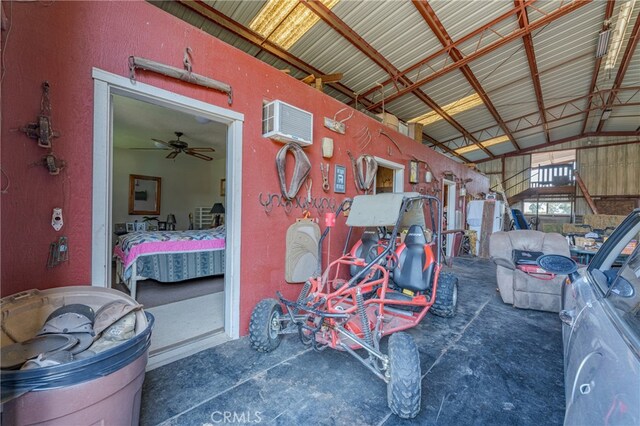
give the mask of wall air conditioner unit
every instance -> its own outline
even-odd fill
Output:
[[[295,142],[303,146],[311,145],[313,133],[313,114],[278,100],[276,100],[263,105],[263,117],[262,128],[264,137],[273,139],[284,143]]]

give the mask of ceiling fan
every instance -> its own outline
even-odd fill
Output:
[[[168,159],[173,159],[181,152],[206,161],[211,161],[213,158],[200,153],[203,152],[215,152],[215,149],[208,147],[199,147],[189,148],[188,143],[180,140],[184,133],[177,131],[173,133],[177,136],[177,139],[166,142],[155,138],[150,138],[155,142],[168,147],[164,149],[170,149],[174,150],[165,157]]]

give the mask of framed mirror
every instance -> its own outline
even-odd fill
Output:
[[[129,215],[160,215],[161,188],[161,177],[137,175],[130,175],[129,184]]]

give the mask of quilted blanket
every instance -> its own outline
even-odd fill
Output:
[[[139,256],[155,254],[220,250],[225,248],[225,230],[224,225],[213,229],[181,231],[141,231],[129,233],[119,237],[118,243],[114,249],[114,255],[120,258],[126,270]]]

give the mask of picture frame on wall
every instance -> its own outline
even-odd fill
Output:
[[[220,184],[220,196],[224,197],[226,193],[226,179],[221,179]]]
[[[418,168],[419,164],[417,161],[411,160],[409,166],[409,183],[414,184],[415,184],[419,183],[418,178]]]
[[[346,193],[346,167],[341,165],[335,165],[334,170],[334,193]]]

